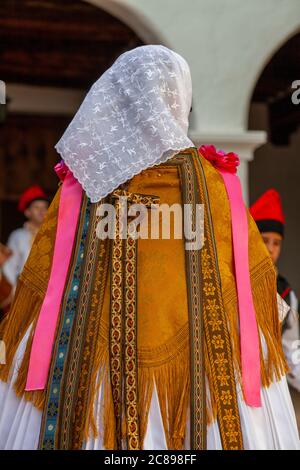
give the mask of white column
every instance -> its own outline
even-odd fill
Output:
[[[37,86],[21,84],[6,83],[7,97],[11,100],[8,106],[9,112],[16,113],[22,113],[46,115],[48,114],[63,115],[68,115],[73,116],[80,105],[85,95],[86,91],[77,89],[52,87]]]
[[[247,131],[249,132],[231,133],[197,133],[191,132],[190,137],[191,139],[198,148],[201,145],[215,145],[216,149],[221,149],[227,152],[234,152],[238,154],[240,159],[240,164],[238,172],[241,181],[245,203],[248,205],[249,201],[249,179],[248,164],[254,157],[254,151],[268,140],[265,131]]]

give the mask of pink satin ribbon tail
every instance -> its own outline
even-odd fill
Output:
[[[29,364],[26,386],[25,391],[42,390],[46,387],[54,342],[56,327],[62,300],[74,243],[75,239],[82,198],[82,189],[80,185],[73,175],[62,162],[55,167],[57,173],[63,181],[60,198],[57,229],[55,244],[50,277],[46,293],[39,315],[34,335]]]
[[[242,367],[242,380],[244,396],[246,404],[250,406],[257,407],[261,407],[261,398],[260,394],[261,384],[260,359],[259,333],[253,301],[249,267],[248,240],[248,222],[246,209],[243,200],[240,180],[236,174],[220,170],[220,172],[223,178],[228,196],[230,204],[232,227],[232,235],[236,282],[239,314],[240,338],[241,357]]]

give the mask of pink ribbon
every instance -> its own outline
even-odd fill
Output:
[[[66,165],[61,161],[54,169],[63,182],[60,198],[57,230],[53,257],[50,277],[45,297],[40,312],[34,335],[29,364],[26,387],[25,391],[39,390],[43,390],[47,382],[57,322],[64,291],[76,233],[82,198],[82,188]]]
[[[249,266],[248,243],[248,222],[246,209],[243,200],[240,181],[236,174],[230,173],[223,170],[219,170],[223,178],[230,203],[233,247],[239,314],[240,336],[241,359],[242,365],[242,379],[245,402],[250,406],[257,407],[261,406],[260,390],[261,386],[260,359],[260,353],[258,329],[252,294]]]
[[[248,221],[247,214],[243,199],[240,181],[236,173],[237,166],[239,165],[239,157],[233,152],[227,154],[222,151],[217,151],[215,147],[211,145],[209,146],[201,146],[199,150],[200,154],[213,164],[220,173],[223,178],[229,201],[231,214],[232,237],[238,302],[239,316],[240,340],[242,371],[242,378],[244,397],[247,405],[255,407],[261,407],[261,401],[260,392],[261,384],[260,357],[259,336],[252,294],[250,278],[248,244]]]

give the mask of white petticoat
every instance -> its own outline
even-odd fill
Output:
[[[273,383],[270,387],[261,389],[262,408],[254,408],[247,406],[243,400],[240,389],[238,393],[238,401],[245,449],[252,450],[256,449],[261,450],[295,450],[300,449],[299,440],[295,415],[285,376],[280,381]],[[19,347],[13,364],[11,380],[7,383],[0,381],[0,450],[26,450],[37,449],[38,445],[42,415],[41,411],[37,410],[31,403],[17,397],[13,389],[13,384],[17,376],[25,349],[29,331],[24,337]],[[148,426],[144,443],[144,450],[163,450],[167,448],[159,406],[156,392],[153,393],[149,416]],[[222,449],[218,424],[215,422],[208,427],[207,434],[207,448],[211,450]],[[84,449],[95,450],[103,449],[101,438],[88,440]],[[95,405],[98,429],[101,429],[101,419],[100,408],[96,405],[101,403],[101,387]],[[184,448],[189,449],[188,436]]]

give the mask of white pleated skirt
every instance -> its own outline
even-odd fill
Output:
[[[296,419],[285,376],[279,381],[274,383],[268,388],[261,388],[262,407],[256,408],[247,406],[243,400],[241,390],[238,390],[238,401],[244,444],[244,448],[248,450],[296,450],[300,449]],[[20,343],[12,368],[11,377],[8,383],[0,382],[0,450],[32,450],[38,448],[39,437],[42,417],[42,413],[34,407],[31,403],[17,397],[13,389],[13,385],[16,379],[26,346],[29,331]],[[154,389],[149,415],[149,420],[144,445],[144,450],[166,450],[167,448],[161,415],[156,391]],[[212,450],[222,449],[218,423],[214,422],[207,428],[207,449]],[[95,403],[95,414],[101,437],[101,398],[102,392],[100,387]],[[84,448],[88,450],[103,450],[102,437],[86,441]],[[184,448],[189,449],[189,435],[188,431]]]

